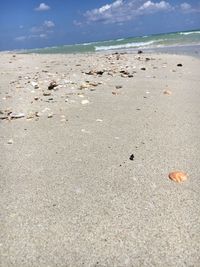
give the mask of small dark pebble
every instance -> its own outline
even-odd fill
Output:
[[[147,61],[148,61],[151,59],[149,58],[144,59]]]
[[[142,54],[144,52],[142,50],[138,50],[138,54]]]
[[[128,158],[132,161],[134,160],[134,154],[130,154],[132,155]]]
[[[127,75],[129,75],[129,72],[126,70],[121,70],[120,73]]]
[[[104,71],[97,71],[96,74],[99,75],[103,75]]]
[[[184,66],[180,63],[176,65],[179,67],[181,67]]]
[[[58,86],[56,82],[54,81],[50,83],[48,87],[49,90],[51,90]]]
[[[145,71],[147,69],[143,67],[140,69]]]

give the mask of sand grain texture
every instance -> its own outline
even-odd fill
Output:
[[[109,54],[67,55],[22,55],[0,54],[0,107],[2,119],[0,120],[1,170],[1,247],[1,267],[35,267],[124,266],[156,266],[165,267],[200,266],[200,141],[200,110],[199,106],[200,92],[199,60],[191,57],[171,55],[145,55],[123,54],[118,61],[115,55]],[[184,170],[191,178],[181,184],[177,184],[168,179],[168,173],[175,169]],[[10,118],[11,112],[26,114],[23,118],[14,119]],[[174,93],[168,97],[162,93],[168,89]],[[48,87],[53,80],[57,86],[48,91]],[[8,140],[13,140],[12,144],[8,144]],[[133,160],[128,159],[134,153]],[[177,67],[180,62],[183,66]]]

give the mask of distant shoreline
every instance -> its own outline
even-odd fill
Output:
[[[187,45],[177,45],[161,47],[153,47],[149,48],[145,47],[131,48],[126,49],[126,48],[117,49],[101,51],[94,51],[78,52],[68,53],[64,52],[48,53],[43,53],[35,51],[30,52],[24,51],[0,51],[0,54],[16,54],[14,53],[21,54],[36,54],[40,55],[47,54],[53,55],[54,54],[64,54],[62,55],[69,54],[74,54],[78,55],[78,54],[82,55],[87,54],[100,54],[121,53],[130,53],[137,54],[139,50],[143,51],[144,53],[157,54],[165,54],[184,55],[191,56],[200,58],[200,44],[189,44]]]

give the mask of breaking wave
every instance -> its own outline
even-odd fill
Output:
[[[187,35],[196,34],[200,34],[200,31],[195,31],[191,32],[181,32],[178,34],[183,35]]]
[[[161,38],[160,40],[145,42],[135,42],[123,44],[118,45],[104,46],[95,46],[95,51],[101,51],[110,50],[128,48],[132,48],[143,47],[151,45],[158,42],[162,41]]]

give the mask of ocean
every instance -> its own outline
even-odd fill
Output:
[[[43,54],[67,53],[101,52],[112,51],[138,51],[139,49],[146,50],[150,51],[171,52],[177,53],[179,51],[182,53],[193,53],[200,54],[200,30],[189,31],[179,32],[160,34],[135,37],[124,38],[120,39],[103,41],[87,43],[68,45],[49,47],[38,49],[34,49],[22,51],[28,53],[39,53]]]

